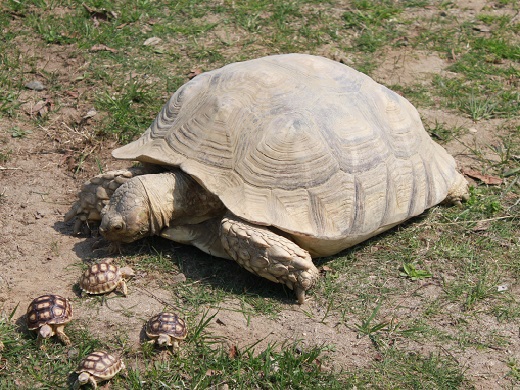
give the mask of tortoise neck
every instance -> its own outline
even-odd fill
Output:
[[[201,186],[190,176],[179,170],[169,171],[164,173],[139,176],[143,186],[147,200],[149,213],[148,217],[149,221],[149,235],[160,235],[161,231],[171,225],[187,224],[198,223],[222,212],[223,206],[218,197],[208,192]]]
[[[145,197],[148,203],[149,235],[157,235],[165,227],[169,226],[170,222],[174,217],[175,201],[173,194],[177,184],[176,175],[172,173],[157,174],[138,176],[138,178],[141,182]]]

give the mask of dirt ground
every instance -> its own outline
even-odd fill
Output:
[[[53,113],[45,127],[28,128],[27,122],[14,123],[6,119],[0,119],[0,141],[6,150],[12,150],[10,159],[0,167],[0,308],[8,314],[18,306],[14,319],[21,319],[30,300],[47,292],[77,299],[73,286],[78,280],[81,263],[92,258],[94,238],[72,236],[72,223],[63,223],[63,217],[74,201],[78,190],[85,180],[98,172],[98,167],[91,163],[85,164],[76,176],[71,158],[77,150],[73,145],[86,144],[82,134],[71,130],[69,123],[96,119],[81,119],[92,108],[76,103],[72,94],[69,98],[63,95],[60,109]],[[260,350],[269,343],[291,339],[304,339],[307,345],[335,344],[336,350],[331,353],[337,367],[361,367],[374,358],[374,351],[368,338],[357,338],[357,333],[344,327],[336,327],[334,323],[318,323],[308,317],[298,305],[283,304],[283,311],[278,319],[252,318],[250,322],[238,311],[239,301],[229,300],[219,311],[209,327],[214,333],[239,346],[250,344],[252,340],[264,340],[257,345]],[[132,280],[128,299],[113,299],[106,306],[82,305],[82,311],[76,311],[76,317],[95,334],[125,332],[137,349],[144,319],[161,310],[171,297],[169,292],[161,288],[153,275],[141,272]],[[428,52],[388,53],[385,61],[375,73],[377,80],[387,84],[397,83],[404,85],[428,78],[430,73],[443,73],[448,63]],[[457,358],[477,387],[484,389],[499,388],[508,369],[503,356],[515,356],[519,359],[520,344],[515,333],[518,329],[501,329],[517,341],[512,344],[516,351],[487,350],[477,356],[470,350]],[[37,54],[28,46],[24,55],[41,57],[37,66],[54,73],[65,83],[74,77],[83,64],[80,56],[70,60],[63,49]],[[440,120],[450,126],[464,126],[474,130],[466,136],[468,140],[477,134],[479,142],[494,139],[493,129],[500,125],[500,121],[488,122],[486,127],[477,126],[461,116],[442,114],[433,108],[420,111],[426,121]],[[110,159],[110,151],[114,145],[106,143],[92,145],[105,171],[128,166]],[[21,108],[27,112],[45,96],[46,92],[26,91],[22,98],[25,103]],[[466,156],[461,145],[455,142],[447,147],[461,164],[470,167],[473,161]],[[5,129],[16,126],[28,134],[23,138],[13,138]],[[309,302],[304,309],[318,314],[325,309]],[[409,344],[405,348],[421,351],[422,346]],[[80,94],[90,91],[74,91]]]

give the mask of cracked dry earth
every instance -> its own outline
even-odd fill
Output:
[[[77,175],[73,174],[74,167],[69,164],[77,145],[84,143],[82,135],[71,130],[67,123],[78,122],[91,107],[62,104],[51,116],[45,127],[32,128],[29,120],[0,118],[0,139],[4,149],[12,151],[7,162],[2,163],[0,174],[0,310],[8,314],[18,306],[14,318],[22,324],[25,310],[32,299],[46,293],[60,294],[77,302],[78,298],[74,289],[81,271],[79,266],[85,261],[93,258],[94,238],[72,236],[72,223],[63,223],[63,216],[69,209],[81,184],[99,171],[94,161],[87,161]],[[303,308],[289,301],[281,302],[282,312],[275,320],[259,316],[248,318],[240,312],[241,301],[237,298],[228,300],[218,309],[209,307],[209,314],[216,314],[209,328],[214,335],[223,337],[230,344],[244,346],[260,340],[256,350],[261,351],[269,343],[303,339],[306,345],[334,344],[336,350],[327,352],[332,357],[331,362],[336,368],[350,369],[367,366],[377,355],[368,338],[358,338],[357,333],[332,319],[324,324],[309,317],[304,311],[312,313],[315,318],[323,318],[326,309],[311,301]],[[158,275],[152,272],[139,272],[129,285],[130,295],[125,299],[109,299],[106,305],[77,303],[75,317],[79,327],[85,327],[101,338],[120,333],[126,334],[134,348],[138,349],[144,320],[169,305],[175,306],[171,290],[163,288],[164,284],[187,283],[180,275]],[[519,357],[520,345],[515,335],[518,329],[511,325],[503,325],[498,331],[514,340],[507,352],[489,349],[477,353],[471,348],[456,357],[460,365],[467,369],[466,375],[480,389],[500,388],[508,369],[505,356]],[[394,75],[399,74],[399,83],[413,82],[429,72],[441,72],[445,65],[442,60],[426,53],[409,53],[409,62],[402,63],[402,51],[396,59],[389,58],[376,73],[377,81],[392,83]],[[426,121],[442,118],[448,126],[474,127],[468,120],[456,115],[447,115],[433,108],[429,110],[420,110]],[[112,161],[110,151],[114,145],[106,142],[95,146],[95,152],[105,171],[127,167],[127,163]],[[72,70],[56,52],[55,57],[42,60],[64,79]],[[494,138],[493,130],[499,123],[492,123],[476,129],[480,142]],[[428,354],[434,347],[404,340],[401,348]],[[471,159],[464,155],[458,144],[452,144],[447,147],[460,163],[471,164]],[[181,248],[181,256],[203,258],[203,262],[195,262],[192,267],[203,266],[204,261],[213,261],[208,256],[194,255],[196,248]],[[36,104],[40,99],[39,92],[27,91],[23,97],[26,104]],[[25,138],[14,138],[5,130],[14,126],[28,133]],[[479,326],[493,326],[497,323],[483,317]],[[438,288],[424,286],[432,289],[431,294],[439,294]]]

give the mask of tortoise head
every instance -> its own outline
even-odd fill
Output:
[[[53,336],[56,333],[52,330],[54,329],[48,324],[44,324],[46,325],[41,326],[39,330],[40,337],[43,339],[47,339]]]
[[[171,338],[169,335],[162,333],[161,333],[157,339],[157,344],[160,346],[170,346],[172,345]]]
[[[174,216],[175,205],[174,192],[176,185],[177,175],[172,173],[154,174],[141,175],[133,178],[122,185],[115,191],[110,200],[101,213],[100,233],[109,241],[117,243],[129,243],[146,236],[158,235],[164,227],[168,227]],[[180,205],[180,215],[184,212],[182,205]],[[185,192],[185,188],[181,188],[180,192]]]
[[[83,385],[89,382],[90,376],[91,375],[87,372],[81,372],[78,377],[77,382],[80,384],[78,385]]]
[[[101,213],[102,220],[99,229],[101,234],[109,241],[119,243],[121,242],[128,243],[135,241],[150,234],[150,208],[147,193],[145,187],[138,176],[120,186],[114,193],[111,198],[109,204],[105,206]]]

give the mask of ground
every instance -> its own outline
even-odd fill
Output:
[[[96,249],[97,236],[73,235],[73,222],[65,223],[62,218],[72,205],[83,182],[97,173],[127,167],[129,163],[113,161],[109,152],[122,141],[112,137],[95,137],[89,130],[101,124],[111,113],[94,110],[94,95],[99,84],[78,83],[90,61],[74,43],[45,44],[35,35],[29,39],[23,34],[10,40],[17,48],[22,69],[21,84],[34,80],[60,85],[59,89],[36,91],[20,87],[16,99],[20,103],[15,112],[0,116],[0,144],[4,159],[0,160],[0,309],[5,315],[12,313],[20,334],[32,340],[24,325],[25,310],[33,298],[48,293],[60,294],[71,299],[75,308],[76,331],[86,329],[99,339],[125,336],[125,354],[138,353],[142,341],[144,320],[164,309],[181,310],[192,326],[205,314],[211,319],[206,331],[220,340],[226,348],[244,348],[255,342],[257,351],[292,340],[304,346],[334,346],[325,351],[325,370],[344,371],[366,370],[383,359],[381,349],[390,345],[408,353],[423,356],[434,354],[452,359],[464,374],[466,386],[481,389],[512,387],[511,370],[520,360],[519,318],[512,315],[504,320],[493,314],[489,307],[474,309],[469,316],[460,314],[462,303],[456,298],[441,300],[444,295],[455,294],[459,269],[447,265],[442,277],[420,279],[401,288],[404,279],[398,275],[389,278],[378,275],[378,268],[393,265],[392,260],[379,261],[382,252],[403,246],[419,245],[413,256],[438,256],[449,262],[450,257],[442,253],[444,239],[436,234],[449,235],[449,229],[440,227],[445,209],[437,208],[429,214],[343,254],[318,262],[324,280],[333,280],[333,290],[351,282],[339,258],[344,258],[353,274],[366,270],[366,277],[352,279],[363,284],[349,291],[344,309],[330,312],[326,300],[314,295],[302,307],[296,304],[291,293],[248,274],[233,263],[201,254],[197,249],[158,239],[149,239],[124,249],[123,255],[111,255],[104,248]],[[518,136],[518,116],[493,116],[477,121],[459,111],[447,108],[442,98],[433,97],[430,104],[420,104],[419,111],[426,126],[455,158],[460,169],[482,171],[483,161],[499,163],[502,156],[495,146],[504,144],[504,139]],[[372,65],[370,76],[388,87],[397,86],[406,97],[407,89],[432,88],[433,74],[448,80],[455,75],[450,69],[454,59],[438,51],[404,45],[382,48],[379,60]],[[353,306],[368,304],[361,296],[361,291],[369,291],[372,282],[381,291],[381,278],[387,278],[382,284],[388,286],[390,299],[377,318],[388,327],[394,322],[418,324],[423,316],[430,326],[446,331],[444,338],[406,338],[397,332],[380,341],[376,329],[363,338],[358,326],[363,317]],[[77,283],[85,264],[108,258],[119,264],[132,263],[137,275],[128,283],[129,295],[125,298],[113,293],[103,302],[96,298],[80,298]],[[505,284],[514,302],[507,308],[516,307],[520,289],[515,274],[499,272],[493,286]],[[472,20],[489,2],[467,2],[457,6],[459,21]],[[457,235],[486,235],[487,226],[513,214],[514,208],[511,212],[480,217],[482,230],[458,230]],[[354,66],[348,54],[339,54],[338,48],[323,45],[313,51]],[[518,239],[492,236],[497,248],[517,254]],[[224,298],[208,299],[184,295],[199,285],[203,291],[225,291]],[[227,35],[224,27],[216,27],[213,36],[204,36],[201,40],[222,36],[229,40],[241,40],[242,29]],[[504,193],[511,199],[499,198],[503,208],[518,204],[517,192]],[[419,17],[440,12],[436,6],[415,11]],[[456,137],[435,134],[435,130],[460,129]],[[471,262],[477,259],[477,253],[469,252],[464,270],[470,274]],[[497,11],[512,18],[518,16],[518,10],[506,7]],[[171,263],[163,268],[155,266],[151,256],[160,256],[160,264]],[[198,62],[183,58],[190,70],[200,66]],[[365,311],[370,314],[379,301],[375,298]],[[431,310],[442,313],[428,317],[424,314],[431,303]],[[24,24],[13,14],[14,30]],[[503,65],[518,69],[518,58]],[[323,281],[316,294],[328,290],[328,283]],[[482,185],[482,181],[467,177],[474,187]],[[429,252],[430,244],[439,246],[437,254]],[[183,83],[188,80],[187,73],[177,75]],[[233,273],[231,288],[224,278]],[[511,178],[502,186],[517,185]],[[241,293],[254,295],[251,300],[244,299]],[[489,170],[490,176],[499,177],[497,171]],[[162,93],[158,99],[164,101],[168,94]],[[45,120],[37,120],[45,109]],[[157,112],[148,112],[150,121]],[[399,236],[408,229],[410,236]],[[137,363],[131,361],[127,366],[136,367]],[[212,65],[203,64],[208,71]]]

